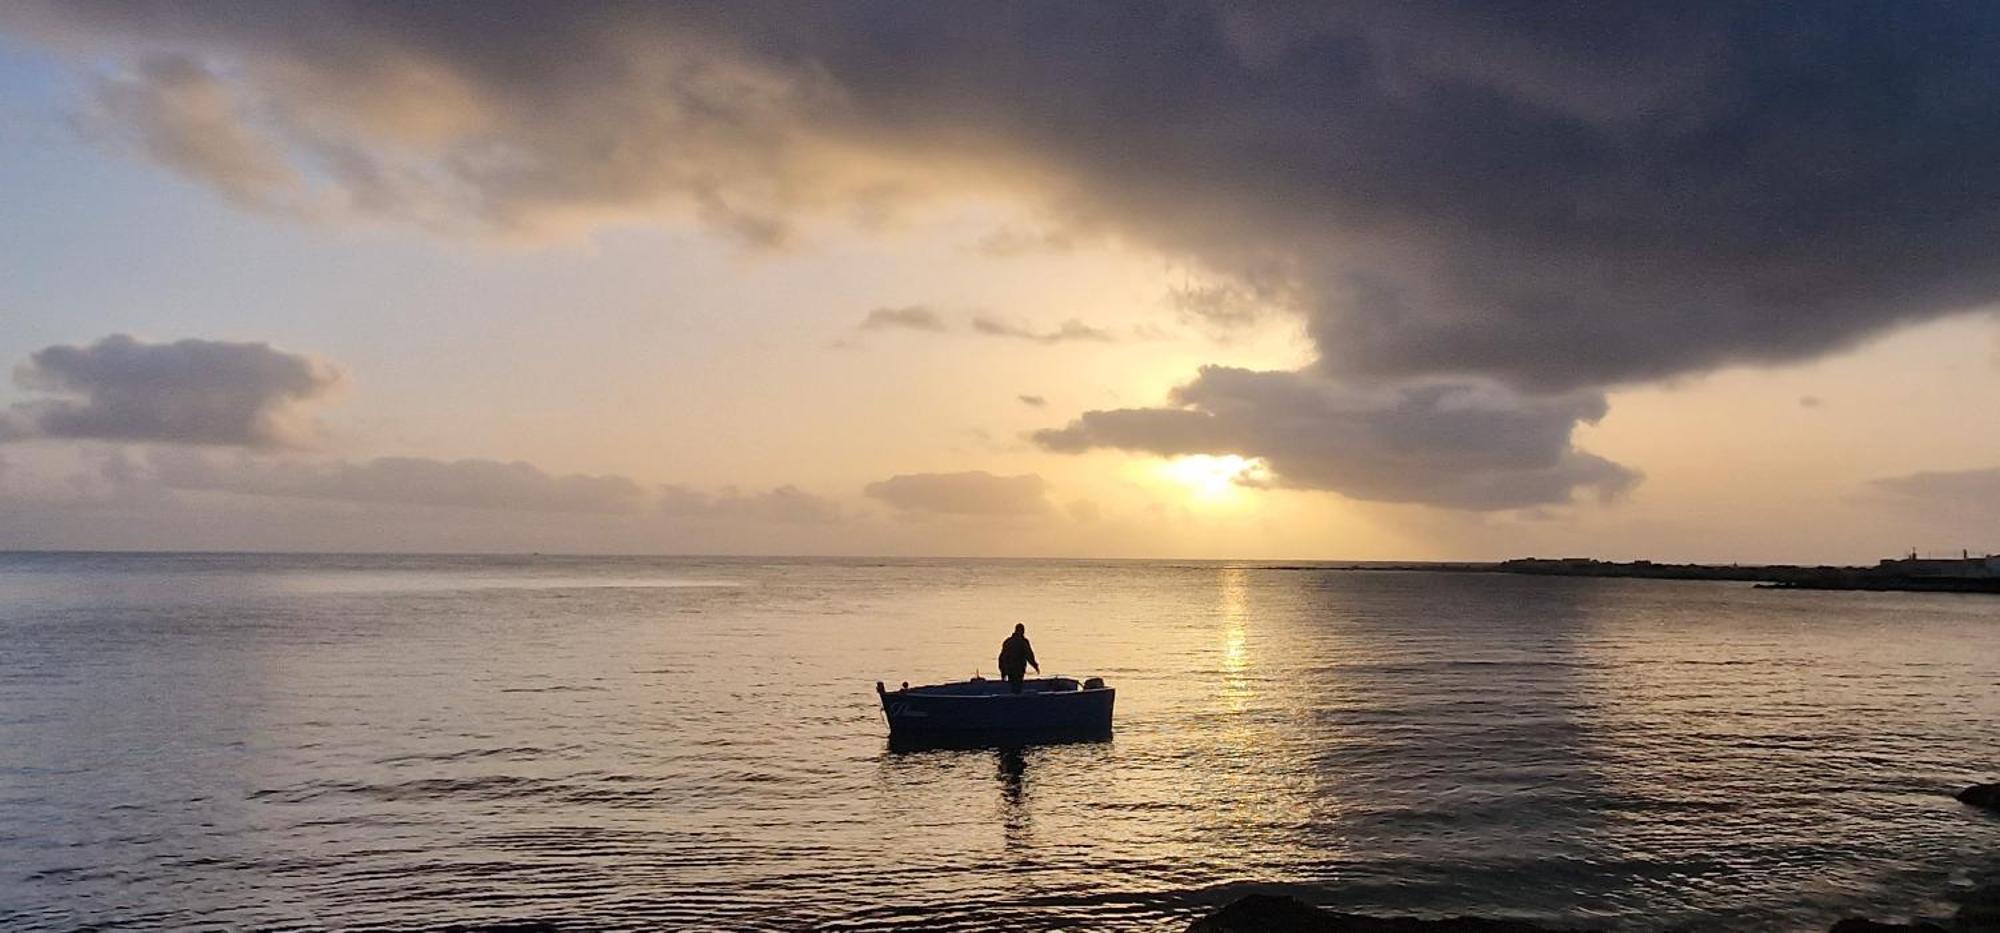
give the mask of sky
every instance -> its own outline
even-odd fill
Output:
[[[1475,3],[403,4],[26,3],[0,16],[0,548],[805,554],[1420,560],[1561,556],[1720,562],[1869,563],[1892,554],[2000,550],[2000,13],[1975,5],[1903,2],[1830,6]]]

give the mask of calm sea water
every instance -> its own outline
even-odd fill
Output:
[[[1503,915],[1632,929],[1814,929],[1847,914],[1946,913],[1952,893],[1996,868],[2000,823],[1949,798],[1963,783],[2000,778],[2000,599],[1960,596],[1768,592],[1731,584],[1268,569],[1221,564],[590,558],[0,555],[0,929],[408,928],[535,919],[577,929],[1178,929],[1207,908],[1260,885],[1361,912]],[[997,751],[889,752],[871,685],[956,679],[985,668],[1014,622],[1026,622],[1046,672],[1106,677],[1120,692],[1112,742]]]

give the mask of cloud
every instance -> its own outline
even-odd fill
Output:
[[[125,335],[112,335],[87,346],[56,345],[39,350],[14,372],[18,386],[53,398],[17,404],[0,428],[0,439],[5,435],[266,448],[298,446],[311,434],[298,409],[301,404],[323,397],[341,381],[337,369],[310,357],[281,351],[261,342],[229,342],[188,339],[162,344],[146,343]]]
[[[677,485],[659,487],[656,507],[661,513],[680,518],[700,520],[742,520],[808,524],[837,522],[844,515],[838,504],[789,485],[782,486],[760,493],[745,494],[733,488],[712,494]]]
[[[663,213],[693,215],[752,244],[783,245],[801,218],[979,189],[1026,196],[1057,220],[1183,257],[1221,279],[1276,288],[1307,321],[1327,374],[1384,381],[1477,375],[1544,392],[1657,378],[1735,363],[1807,359],[1909,322],[2000,300],[2000,74],[2000,30],[1980,5],[1881,1],[1815,9],[1589,4],[1505,17],[1478,3],[1077,5],[763,4],[487,8],[436,4],[285,6],[11,4],[7,21],[93,67],[107,58],[141,62],[99,97],[104,116],[124,124],[147,156],[240,200],[266,199],[292,176],[318,178],[354,212],[442,228],[519,232]]]
[[[983,471],[903,474],[865,486],[865,494],[906,512],[967,516],[999,517],[1035,515],[1048,511],[1047,483],[1037,474],[999,476]]]
[[[1273,300],[1260,297],[1252,289],[1233,283],[1176,287],[1169,290],[1168,303],[1176,309],[1183,321],[1200,324],[1216,331],[1239,330],[1255,326],[1269,317]]]
[[[1045,397],[1039,395],[1025,394],[1017,395],[1018,400],[1023,404],[1029,407],[1036,408],[1042,408],[1046,406],[1047,402]]]
[[[248,456],[218,458],[191,451],[153,451],[143,472],[120,457],[106,459],[103,478],[127,485],[141,479],[171,489],[283,498],[483,510],[618,515],[652,514],[693,521],[732,523],[757,522],[816,524],[839,522],[844,516],[838,504],[789,485],[749,494],[732,487],[711,493],[672,483],[650,490],[634,479],[620,475],[552,474],[530,463],[471,459],[451,461],[409,457],[387,457],[358,462],[281,460]]]
[[[815,113],[832,114],[841,92],[828,81],[755,57],[703,30],[675,26],[680,14],[639,9],[583,15],[519,8],[501,17],[356,6],[217,17],[191,9],[79,10],[64,4],[31,4],[4,13],[17,30],[94,59],[93,44],[165,67],[134,67],[100,91],[97,110],[122,120],[136,148],[177,172],[233,195],[270,191],[270,153],[278,153],[292,176],[312,179],[326,206],[317,216],[371,218],[457,233],[533,236],[637,216],[687,214],[749,245],[778,248],[793,236],[795,214],[836,210],[867,217],[893,214],[902,189],[918,183],[836,133],[807,130]],[[183,77],[196,71],[229,87],[190,107]],[[221,153],[188,151],[206,136],[228,139]]]
[[[470,459],[453,461],[391,456],[362,462],[334,461],[321,462],[275,461],[246,457],[216,459],[190,451],[156,452],[150,462],[157,482],[170,489],[220,492],[275,497],[471,509],[543,512],[634,513],[645,506],[646,490],[630,478],[607,475],[552,475],[528,463]]]
[[[1074,319],[1066,321],[1053,330],[1042,331],[985,314],[974,314],[964,322],[964,333],[976,336],[1018,340],[1048,345],[1071,342],[1115,342],[1118,338],[1109,332]],[[942,334],[955,332],[953,324],[945,315],[927,306],[879,307],[870,311],[856,327],[859,332],[902,330]]]
[[[971,327],[974,333],[985,336],[1024,340],[1044,344],[1052,344],[1081,341],[1088,342],[1111,342],[1117,339],[1108,332],[1073,319],[1064,322],[1055,330],[1043,332],[988,316],[980,315],[972,318]]]
[[[0,443],[32,437],[36,432],[31,419],[18,412],[5,410],[0,410]]]
[[[1927,471],[1873,480],[1870,484],[1874,489],[1899,497],[1942,505],[1972,507],[1986,513],[2000,509],[2000,467],[1953,471]]]
[[[120,496],[169,489],[277,498],[480,510],[632,515],[646,512],[683,518],[732,522],[829,523],[843,519],[838,504],[788,485],[752,494],[728,487],[714,494],[670,484],[651,492],[631,478],[614,475],[554,475],[526,462],[385,457],[366,461],[277,459],[253,455],[299,446],[309,433],[296,408],[329,392],[342,378],[330,364],[260,344],[189,339],[158,345],[115,334],[87,346],[53,345],[33,354],[14,374],[21,387],[52,397],[0,408],[0,442],[38,438],[239,447],[242,455],[218,458],[190,449],[154,449],[143,466],[116,447],[103,454],[97,471],[72,480],[106,485]]]
[[[2000,517],[2000,467],[1957,470],[1924,471],[1872,480],[1864,485],[1858,501],[1886,511],[1906,542],[1927,542],[1943,551],[1969,547],[1991,547],[1992,529]]]
[[[99,82],[85,124],[90,130],[129,142],[150,158],[182,173],[210,181],[226,198],[247,206],[287,210],[299,209],[304,194],[303,181],[288,163],[284,152],[253,132],[236,91],[197,60],[186,55],[158,54],[144,57],[130,73],[108,77]]]
[[[979,239],[975,248],[979,253],[994,258],[1013,258],[1026,255],[1049,253],[1068,253],[1076,247],[1078,238],[1074,232],[1066,229],[1024,230],[1008,226],[990,231]]]
[[[1550,396],[1523,395],[1488,383],[1454,382],[1399,387],[1393,390],[1359,389],[1327,381],[1308,373],[1255,371],[1211,366],[1172,393],[1173,407],[1090,411],[1061,428],[1035,432],[1033,440],[1047,450],[1071,453],[1106,447],[1166,456],[1205,454],[1264,458],[1275,486],[1333,491],[1355,499],[1485,511],[1564,503],[1585,491],[1607,499],[1621,494],[1638,480],[1637,472],[1575,447],[1571,439],[1576,424],[1596,422],[1606,412],[1603,396],[1591,393]]]
[[[951,547],[952,527],[872,520],[788,485],[761,492],[694,490],[684,486],[652,487],[621,476],[565,476],[529,464],[399,458],[353,461],[158,447],[140,450],[112,445],[42,445],[18,450],[17,470],[0,473],[0,549],[310,550],[352,552],[777,553],[892,553]]]
[[[900,329],[934,332],[945,332],[948,328],[942,316],[933,309],[923,306],[877,308],[869,312],[856,329],[863,331],[876,331]]]

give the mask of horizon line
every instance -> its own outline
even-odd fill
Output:
[[[1371,559],[1307,557],[1219,557],[916,554],[761,553],[731,552],[621,552],[477,550],[455,551],[358,551],[295,549],[22,548],[0,547],[0,557],[31,555],[70,556],[222,556],[572,558],[621,559],[646,558],[707,559],[969,561],[1170,562],[1220,564],[1426,565],[1497,565],[1514,560],[1590,560],[1608,563],[1650,562],[1655,564],[1724,567],[1817,567],[1866,565],[1764,560],[1665,560],[1645,557],[1619,559],[1573,555],[1554,557],[1523,555],[1501,558],[1417,558]],[[1902,552],[1897,553],[1885,559],[1906,559]]]

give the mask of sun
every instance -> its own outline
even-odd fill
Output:
[[[1187,490],[1192,499],[1202,502],[1219,502],[1236,496],[1244,485],[1254,483],[1264,475],[1264,466],[1261,459],[1230,455],[1192,455],[1173,458],[1160,465],[1161,474]]]

